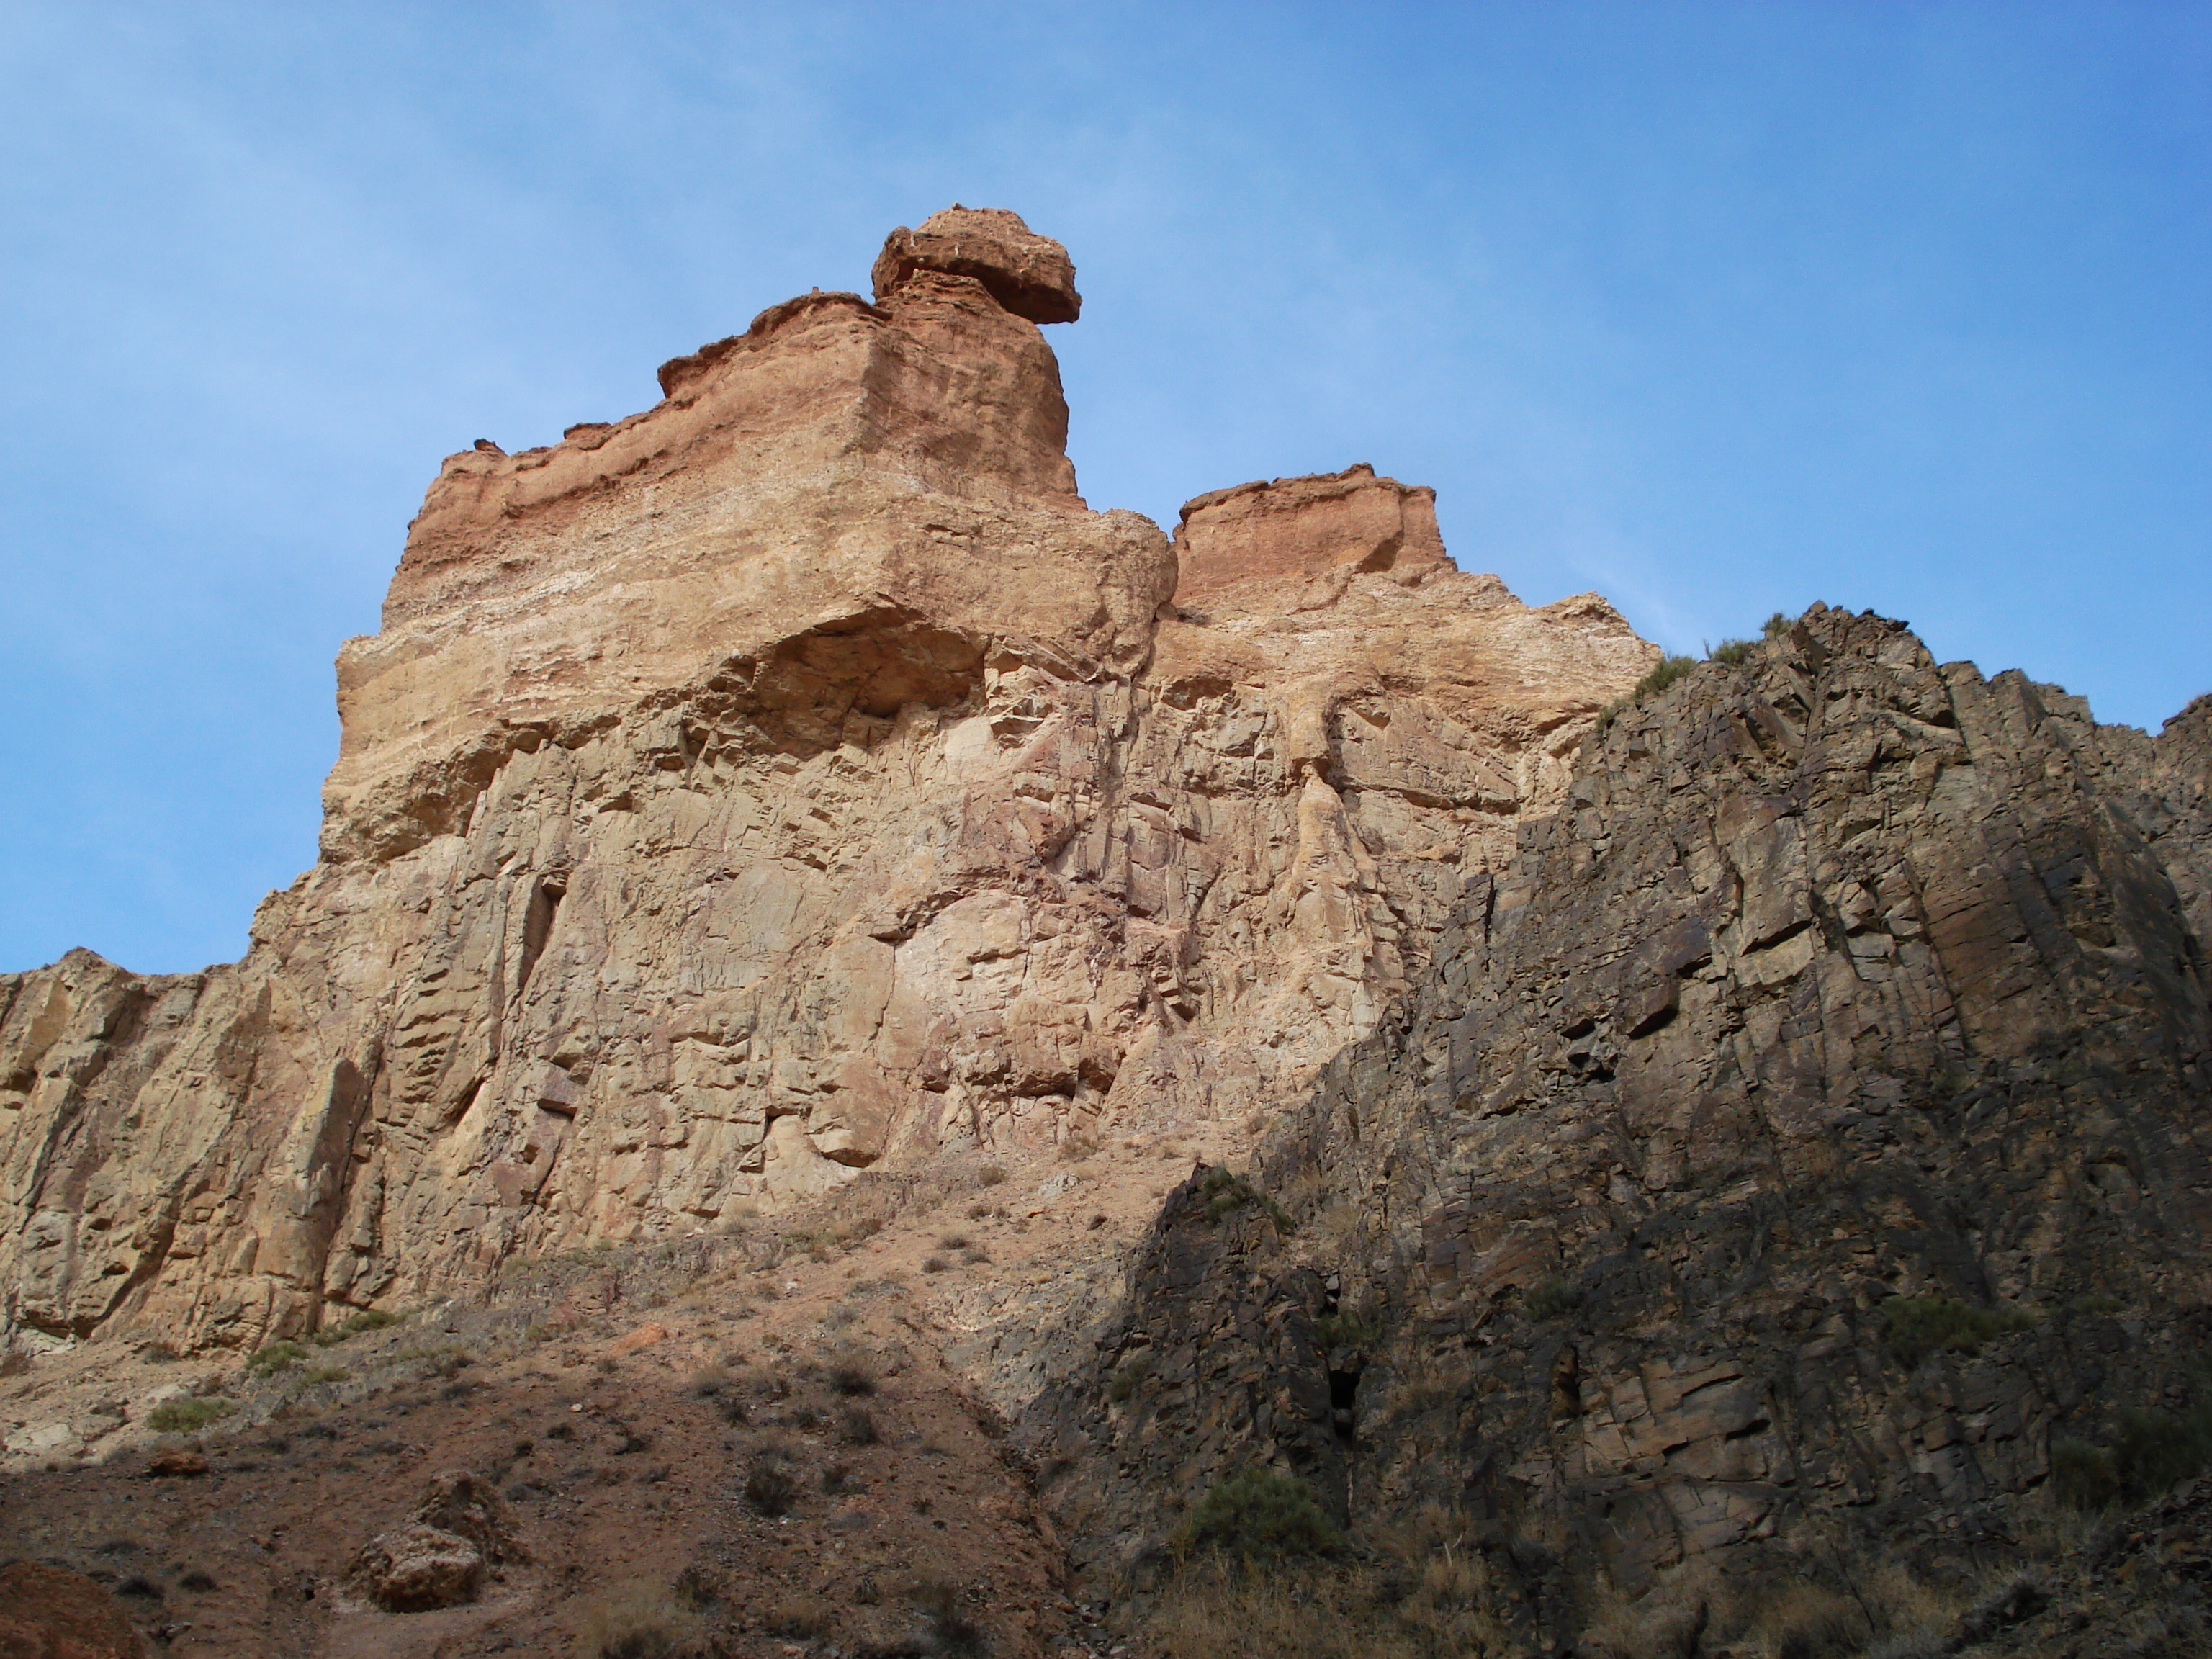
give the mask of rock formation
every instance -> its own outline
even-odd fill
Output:
[[[1057,364],[1038,327],[1079,309],[1066,252],[1007,213],[958,208],[893,234],[874,270],[875,300],[817,291],[768,309],[744,332],[664,366],[655,408],[514,456],[483,441],[447,461],[410,531],[377,635],[348,642],[338,660],[342,749],[326,788],[321,861],[257,915],[246,960],[193,975],[141,977],[83,953],[0,982],[0,1316],[9,1343],[29,1350],[120,1331],[239,1347],[474,1281],[505,1259],[593,1242],[681,1235],[963,1147],[1022,1153],[1131,1127],[1264,1118],[1407,993],[1468,888],[1510,853],[1516,823],[1558,807],[1580,738],[1656,654],[1595,595],[1533,610],[1444,556],[1428,496],[1363,469],[1200,496],[1173,544],[1136,514],[1090,511],[1075,492]]]
[[[2114,1421],[2182,1426],[2212,1409],[2198,1358],[2212,1322],[2212,1170],[2203,1142],[2212,1081],[2203,899],[2212,850],[2203,832],[2212,698],[2198,699],[2157,738],[2093,723],[2081,702],[2022,678],[1938,665],[1901,625],[1818,606],[1738,665],[1709,664],[1592,737],[1560,812],[1522,825],[1518,856],[1474,881],[1407,1010],[1333,1061],[1261,1164],[1282,1222],[1224,1172],[1194,1178],[1166,1206],[1093,1366],[1039,1401],[1029,1432],[1063,1470],[1057,1503],[1106,1567],[1139,1565],[1165,1542],[1181,1499],[1247,1462],[1294,1469],[1352,1522],[1373,1526],[1434,1504],[1474,1519],[1534,1643],[1567,1626],[1595,1563],[1618,1592],[1638,1595],[1686,1562],[1782,1582],[1831,1566],[1822,1552],[1904,1549],[1931,1574],[1966,1575],[2007,1541],[2070,1442],[2076,1467],[2128,1484],[2106,1446]]]
[[[819,1596],[851,1592],[845,1636],[871,1651],[943,1651],[984,1639],[1040,1654],[1079,1617],[1056,1578],[1064,1553],[1084,1595],[1173,1590],[1172,1548],[1207,1493],[1273,1492],[1317,1538],[1334,1522],[1420,1569],[1420,1651],[1841,1653],[1891,1637],[1954,1650],[2044,1625],[2143,1643],[2150,1613],[2104,1599],[2106,1565],[2201,1651],[2212,1506],[2173,1476],[2212,1463],[2212,696],[2147,738],[2023,677],[1936,664],[1902,625],[1821,606],[1655,693],[1636,688],[1657,654],[1595,594],[1531,609],[1445,555],[1430,494],[1359,467],[1200,495],[1174,534],[1077,495],[1056,362],[1039,329],[1079,311],[1066,252],[1006,212],[956,208],[890,235],[865,299],[817,290],[662,370],[656,407],[513,457],[484,441],[447,461],[410,532],[377,635],[346,644],[319,862],[258,912],[246,959],[193,975],[137,976],[84,952],[0,981],[0,1369],[14,1467],[47,1462],[58,1497],[9,1512],[13,1543],[82,1534],[115,1504],[125,1421],[232,1424],[231,1450],[156,1449],[173,1544],[255,1490],[305,1529],[300,1446],[241,1441],[305,1408],[410,1415],[453,1468],[412,1516],[313,1516],[311,1546],[228,1538],[222,1573],[180,1573],[191,1653],[371,1649],[420,1607],[568,1641],[590,1559],[689,1554],[687,1605],[760,1638],[831,1628]],[[1866,1588],[1894,1568],[1922,1590],[2026,1559],[2070,1504],[2144,1504],[2142,1522],[1915,1624]],[[860,1411],[808,1516],[781,1515],[832,1409]],[[651,1494],[732,1491],[741,1455],[784,1484],[747,1515]],[[960,1569],[890,1608],[875,1572],[925,1553]],[[617,1461],[652,1443],[649,1419],[679,1450],[642,1478],[568,1459],[588,1440]],[[410,1308],[453,1343],[420,1349],[367,1336]],[[900,1378],[866,1413],[856,1332]],[[362,1367],[299,1365],[308,1333]],[[755,1318],[760,1371],[722,1345]]]

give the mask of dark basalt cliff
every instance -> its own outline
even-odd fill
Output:
[[[1735,665],[1709,664],[1592,736],[1562,814],[1526,825],[1510,868],[1469,881],[1461,915],[1402,1015],[1338,1059],[1261,1158],[1261,1183],[1285,1210],[1203,1171],[1168,1202],[1089,1372],[1042,1399],[1024,1425],[1091,1570],[1104,1580],[1153,1581],[1188,1500],[1239,1467],[1271,1465],[1307,1479],[1340,1519],[1370,1532],[1422,1511],[1450,1516],[1490,1561],[1520,1638],[1545,1646],[1587,1630],[1603,1604],[1683,1583],[1825,1582],[1840,1595],[1889,1558],[1933,1583],[1984,1572],[2053,1513],[2053,1460],[2083,1498],[2146,1497],[2159,1435],[2187,1439],[2212,1295],[2206,930],[2212,699],[2198,699],[2157,738],[2093,724],[2081,702],[2022,678],[1937,664],[1902,624],[1819,606]]]

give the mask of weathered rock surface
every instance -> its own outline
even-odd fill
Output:
[[[1243,582],[1262,582],[1278,605],[1282,580],[1293,573],[1340,586],[1352,572],[1391,573],[1410,586],[1449,562],[1437,525],[1432,489],[1405,486],[1361,465],[1338,474],[1252,483],[1202,495],[1184,505],[1176,538],[1181,580],[1177,596],[1186,603]]]
[[[1836,1550],[1895,1548],[1931,1572],[1967,1573],[2007,1547],[2061,1439],[2096,1445],[2118,1413],[2212,1408],[2197,1360],[2212,1320],[2212,1170],[2203,1138],[2212,1097],[2203,830],[2212,702],[2197,702],[2157,738],[2093,724],[2080,702],[2021,678],[1937,665],[1901,625],[1818,606],[1737,667],[1709,664],[1587,744],[1563,811],[1521,826],[1519,857],[1474,883],[1409,1006],[1325,1068],[1306,1111],[1275,1139],[1263,1173],[1297,1224],[1280,1231],[1249,1202],[1218,1218],[1186,1190],[1165,1209],[1089,1374],[1045,1395],[1026,1431],[1063,1471],[1054,1500],[1091,1566],[1123,1571],[1160,1549],[1181,1502],[1247,1461],[1301,1472],[1355,1521],[1376,1523],[1431,1504],[1468,1518],[1528,1593],[1526,1636],[1559,1632],[1595,1571],[1635,1595],[1680,1564],[1721,1563],[1730,1574],[1827,1572]],[[1915,1350],[1897,1314],[1917,1306],[1946,1334]]]
[[[238,1346],[314,1328],[330,1309],[410,1302],[520,1254],[692,1232],[951,1151],[1035,1152],[1106,1130],[1260,1118],[1386,1015],[1523,817],[1558,808],[1581,735],[1656,654],[1595,595],[1533,610],[1443,557],[1425,494],[1356,470],[1200,498],[1182,530],[1194,569],[1233,546],[1233,575],[1174,609],[1177,553],[1146,519],[1087,509],[1076,494],[1056,363],[1032,318],[1075,306],[1066,254],[1009,216],[960,210],[894,236],[878,270],[879,302],[818,292],[769,309],[748,331],[665,366],[655,408],[517,456],[485,443],[447,460],[411,528],[377,636],[348,643],[339,659],[342,750],[326,789],[322,861],[258,912],[247,958],[197,975],[141,977],[83,953],[0,982],[0,1317],[11,1343],[33,1348],[112,1331]],[[979,1338],[977,1366],[1008,1380],[1041,1363]]]
[[[457,1606],[476,1599],[491,1565],[528,1559],[515,1538],[506,1504],[488,1483],[471,1474],[455,1471],[434,1477],[408,1521],[376,1536],[362,1547],[350,1569],[350,1581],[362,1594],[389,1612],[412,1613]]]
[[[1018,215],[1005,210],[955,207],[927,218],[918,229],[897,228],[892,232],[873,266],[872,285],[878,303],[887,302],[919,272],[933,271],[978,280],[1007,312],[1037,324],[1073,322],[1079,314],[1081,300],[1075,289],[1073,266],[1061,244],[1031,232]]]
[[[125,1610],[101,1585],[76,1573],[34,1562],[19,1561],[0,1568],[0,1659],[143,1659],[146,1646]]]

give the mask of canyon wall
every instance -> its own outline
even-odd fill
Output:
[[[2194,702],[2157,737],[2094,723],[2081,701],[2020,677],[1938,664],[1901,624],[1819,606],[1734,664],[1711,661],[1592,735],[1559,811],[1521,825],[1517,854],[1472,881],[1414,995],[1322,1071],[1308,1103],[1273,1133],[1253,1187],[1201,1171],[1166,1205],[1089,1365],[1037,1401],[1024,1428],[1087,1565],[1112,1577],[1163,1563],[1187,1498],[1254,1463],[1296,1472],[1370,1536],[1425,1510],[1462,1518],[1532,1646],[1574,1627],[1594,1577],[1632,1596],[1701,1565],[1778,1597],[1808,1577],[1832,1587],[1887,1553],[1929,1583],[1968,1583],[2028,1538],[2059,1447],[2110,1471],[2114,1424],[2184,1425],[2209,1406],[2201,1354],[2212,1327],[2212,938],[2206,927],[2212,696]]]
[[[316,866],[259,908],[245,960],[191,975],[137,976],[85,952],[0,981],[0,1334],[26,1350],[131,1334],[239,1347],[472,1282],[517,1255],[690,1233],[962,1148],[1028,1157],[1081,1136],[1207,1121],[1262,1127],[1346,1045],[1372,1033],[1423,975],[1437,938],[1510,856],[1522,822],[1559,809],[1583,734],[1657,656],[1595,595],[1532,609],[1444,556],[1428,495],[1358,468],[1200,496],[1171,540],[1137,514],[1091,511],[1077,495],[1056,362],[1039,328],[1080,308],[1066,252],[1009,214],[956,208],[886,243],[872,295],[813,292],[660,371],[663,402],[514,456],[484,441],[447,461],[410,529],[377,635],[348,642],[337,665],[343,732]]]

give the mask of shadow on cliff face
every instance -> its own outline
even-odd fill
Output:
[[[2063,693],[1933,661],[1900,625],[1817,607],[1786,633],[1617,714],[1583,755],[1567,811],[1523,830],[1517,860],[1477,890],[1404,1014],[1337,1061],[1259,1164],[1285,1222],[1253,1203],[1218,1217],[1200,1179],[1170,1200],[1091,1372],[1042,1400],[1028,1424],[1084,1570],[1140,1589],[1175,1585],[1176,1514],[1237,1467],[1270,1466],[1303,1480],[1360,1540],[1431,1511],[1489,1564],[1492,1614],[1519,1644],[1587,1639],[1586,1651],[1718,1651],[1792,1598],[1835,1636],[1798,1641],[1803,1654],[1957,1634],[1990,1577],[2080,1547],[2081,1504],[2142,1502],[2206,1462],[2208,1291],[2206,947],[2194,920],[2212,863],[2203,781],[2212,703],[2196,703],[2159,738],[2095,725]]]

